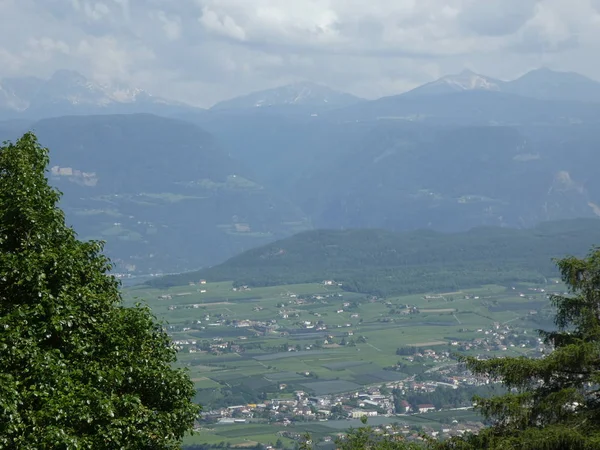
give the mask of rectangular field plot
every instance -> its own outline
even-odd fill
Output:
[[[299,358],[305,356],[314,356],[334,353],[336,352],[324,350],[322,351],[311,351],[289,352],[284,352],[254,356],[253,358],[258,361],[271,361],[289,358]]]
[[[355,383],[347,381],[339,380],[332,380],[330,381],[325,381],[305,383],[301,384],[306,390],[313,392],[317,395],[326,395],[333,394],[355,390],[359,390],[361,386]]]
[[[407,378],[407,374],[401,372],[380,370],[378,371],[354,375],[354,381],[357,383],[366,385],[367,384],[371,384],[387,382],[396,381],[402,380]]]
[[[245,369],[240,369],[236,370],[229,370],[221,372],[214,372],[210,374],[210,378],[216,381],[231,382],[239,380],[243,380],[250,377],[254,375],[262,375],[261,370],[257,369],[257,370],[249,372]]]
[[[324,364],[321,366],[332,371],[340,371],[348,369],[371,364],[371,362],[365,361],[346,361],[344,362],[340,362]]]
[[[250,389],[257,390],[263,389],[274,384],[275,383],[260,375],[257,375],[240,380],[242,385],[249,387]]]
[[[232,426],[226,425],[216,425],[215,428],[215,432],[220,436],[231,438],[243,438],[247,437],[251,433],[255,435],[262,434],[268,434],[272,433],[277,430],[275,426],[269,425],[236,425]]]
[[[490,312],[517,311],[538,310],[546,306],[550,303],[546,301],[506,301],[488,308]]]
[[[208,378],[204,377],[200,377],[198,378],[192,378],[192,382],[194,383],[194,387],[197,389],[203,389],[218,388],[222,386],[218,383]]]
[[[286,381],[304,379],[305,377],[294,372],[280,372],[276,373],[272,373],[266,374],[264,377],[272,382],[282,382]]]

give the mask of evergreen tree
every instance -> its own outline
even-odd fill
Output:
[[[99,242],[81,242],[66,224],[63,212],[57,206],[61,194],[49,186],[45,173],[49,161],[47,149],[41,147],[33,134],[28,133],[16,142],[0,145],[0,449],[175,449],[198,415],[199,407],[191,402],[194,392],[193,385],[186,373],[172,368],[176,352],[168,336],[146,307],[138,306],[129,308],[122,306],[118,281],[109,275],[110,263],[102,254],[103,245]]]
[[[467,366],[473,373],[485,375],[502,382],[511,392],[498,397],[476,399],[478,408],[494,425],[477,435],[448,442],[441,448],[464,449],[542,449],[547,450],[600,449],[600,250],[596,249],[586,258],[567,257],[557,262],[564,282],[569,286],[569,295],[555,295],[550,298],[556,309],[556,331],[539,331],[545,342],[554,350],[543,359],[531,359],[526,357],[498,358],[482,361],[475,358],[463,358]]]

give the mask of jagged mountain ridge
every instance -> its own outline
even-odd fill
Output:
[[[600,102],[600,82],[596,81],[577,73],[556,71],[544,67],[527,72],[520,77],[510,81],[499,80],[476,73],[470,70],[465,70],[458,74],[448,75],[418,87],[401,95],[405,97],[424,95],[449,94],[458,92],[473,91],[483,91],[498,92],[545,100],[577,101],[584,102]]]
[[[481,75],[469,70],[465,70],[457,75],[448,75],[429,83],[425,84],[405,93],[406,96],[422,95],[443,94],[472,90],[499,91],[503,89],[505,82]]]
[[[0,80],[0,115],[7,117],[32,117],[37,118],[70,114],[103,114],[153,112],[162,109],[166,112],[193,109],[185,104],[156,97],[142,89],[129,86],[114,84],[102,84],[91,80],[76,71],[68,70],[58,70],[47,80],[35,77],[21,77],[7,78]]]

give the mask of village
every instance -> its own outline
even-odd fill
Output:
[[[432,403],[411,404],[404,398],[410,398],[412,394],[433,394],[439,389],[459,389],[468,387],[489,385],[490,380],[472,376],[463,372],[462,376],[454,375],[457,371],[455,367],[441,371],[443,381],[434,381],[418,382],[413,379],[384,385],[367,387],[363,390],[334,395],[315,396],[303,391],[295,391],[292,398],[273,398],[257,404],[237,405],[204,412],[199,428],[210,427],[210,424],[227,425],[258,423],[268,423],[282,428],[279,435],[296,440],[302,439],[303,434],[294,430],[298,424],[304,424],[311,421],[318,422],[336,421],[357,419],[368,420],[375,418],[385,418],[385,423],[373,425],[381,432],[390,433],[399,433],[408,438],[420,439],[422,434],[434,437],[449,437],[477,431],[484,426],[481,419],[466,421],[453,419],[452,412],[472,411],[473,407],[471,400],[458,405],[447,405],[438,408]],[[405,418],[416,415],[424,417],[433,412],[445,413],[447,417],[442,427],[417,426],[406,422]],[[338,432],[335,436],[323,436],[322,441],[327,442],[345,435]]]
[[[246,429],[248,433],[271,434],[299,443],[308,430],[317,442],[332,442],[344,435],[345,429],[360,426],[363,419],[380,433],[398,433],[411,441],[427,436],[441,438],[475,432],[485,426],[474,405],[473,397],[502,391],[501,381],[474,376],[459,362],[458,354],[483,359],[501,355],[540,357],[551,351],[534,330],[548,315],[548,287],[531,285],[494,286],[443,294],[425,294],[388,298],[345,291],[333,280],[303,286],[277,286],[260,288],[201,280],[175,289],[156,293],[154,308],[161,308],[174,319],[166,325],[183,365],[191,371],[204,411],[197,427],[206,435],[232,437]]]

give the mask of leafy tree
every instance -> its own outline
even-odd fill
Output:
[[[363,416],[361,419],[363,426],[349,430],[344,438],[338,438],[335,443],[337,450],[423,450],[424,446],[418,443],[411,443],[407,442],[402,435],[393,428],[378,431],[367,425],[367,417]],[[300,446],[300,450],[314,450],[315,446],[313,444],[311,436],[307,434],[303,438]]]
[[[333,416],[340,416],[344,415],[344,410],[342,405],[341,404],[337,404],[332,407],[331,407],[330,411]]]
[[[49,186],[45,173],[49,160],[48,150],[41,147],[32,133],[27,133],[15,143],[6,143],[0,146],[0,449],[175,449],[198,415],[199,407],[191,402],[194,392],[193,385],[186,373],[171,367],[176,357],[176,351],[164,330],[147,308],[139,305],[129,308],[123,306],[118,281],[110,275],[110,261],[102,254],[103,244],[99,242],[81,242],[66,224],[64,215],[57,205],[61,194]]]
[[[600,249],[596,249],[583,259],[568,257],[557,262],[563,280],[569,287],[569,295],[554,295],[551,299],[556,309],[556,331],[539,331],[546,344],[553,346],[553,351],[543,359],[530,359],[525,357],[498,358],[482,361],[472,358],[463,358],[469,369],[478,374],[483,374],[502,381],[512,391],[507,394],[490,398],[477,398],[478,408],[494,425],[475,436],[453,440],[443,445],[443,448],[462,449],[507,449],[511,448],[555,450],[564,449],[600,449]]]
[[[420,444],[407,442],[401,434],[388,430],[381,432],[376,432],[372,427],[364,426],[359,428],[350,430],[344,439],[338,439],[336,442],[336,448],[339,450],[419,450],[425,448]],[[366,424],[366,419],[362,422]]]

